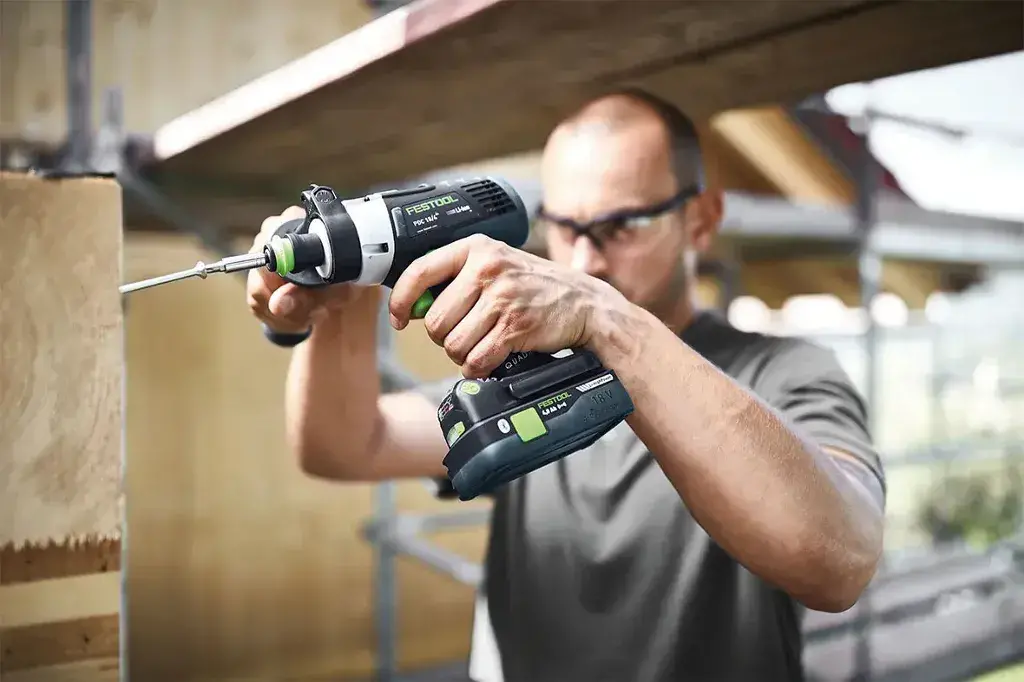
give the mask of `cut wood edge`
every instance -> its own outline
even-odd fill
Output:
[[[82,544],[74,543],[51,543],[20,548],[9,545],[0,549],[0,585],[5,585],[107,572],[121,570],[121,543],[117,540],[104,540]]]
[[[70,682],[118,679],[119,633],[122,604],[120,562],[121,548],[119,540],[82,543],[69,539],[17,550],[11,544],[0,550],[0,672],[4,680]]]
[[[40,540],[24,539],[0,544],[0,553],[11,551],[18,552],[57,549],[72,551],[80,551],[99,545],[105,545],[113,543],[118,543],[122,540],[123,531],[119,528],[106,533],[91,533],[80,535],[75,535],[60,539],[44,539]]]
[[[51,666],[47,666],[4,672],[3,682],[118,682],[120,678],[119,658],[115,657],[104,657],[95,659]]]
[[[0,646],[4,654],[1,672],[5,681],[16,671],[28,671],[57,669],[62,666],[106,659],[117,658],[120,654],[120,616],[114,614],[70,621],[0,630]],[[37,679],[50,680],[55,678],[42,675]]]
[[[114,614],[120,612],[121,588],[121,572],[117,571],[80,576],[13,584],[0,586],[0,628],[5,629],[26,627],[77,620]]]

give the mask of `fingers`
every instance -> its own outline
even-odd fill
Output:
[[[258,275],[250,272],[250,286],[247,297],[249,306],[254,315],[272,329],[282,333],[299,333],[308,330],[311,318],[315,310],[316,303],[310,292],[290,283],[285,283],[273,289],[266,286]],[[251,284],[255,277],[257,283]]]
[[[314,303],[311,292],[304,291],[264,268],[250,270],[247,276],[247,303],[255,316],[276,331],[284,333],[299,333],[307,330]],[[300,207],[291,206],[278,216],[269,217],[264,220],[249,252],[259,251],[274,232],[283,222],[304,217],[306,212]]]
[[[413,306],[418,298],[431,287],[456,278],[466,262],[471,248],[481,242],[471,237],[451,243],[431,252],[414,261],[399,278],[392,290],[389,301],[389,307],[392,323],[395,328],[401,330],[408,324]]]
[[[463,365],[472,351],[492,330],[500,319],[500,314],[496,307],[483,300],[479,300],[464,317],[460,313],[460,318],[454,328],[439,341],[434,341],[444,347],[447,355],[458,365]]]
[[[504,327],[496,324],[472,347],[461,364],[461,372],[465,378],[485,378],[505,360],[512,351],[516,350],[513,346],[512,340],[507,334]]]
[[[481,294],[480,280],[468,269],[463,269],[461,273],[450,283],[432,304],[424,319],[425,330],[433,342],[441,346],[452,331],[477,303]]]

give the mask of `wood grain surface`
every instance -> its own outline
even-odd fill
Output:
[[[55,180],[26,175],[0,174],[0,237],[5,266],[0,271],[0,546],[40,545],[119,537],[120,528],[120,476],[122,429],[122,313],[119,293],[122,231],[120,187],[113,180],[96,178]]]
[[[791,102],[843,83],[880,77],[1020,49],[1024,44],[1020,29],[1024,9],[1016,2],[880,2],[869,0],[766,0],[753,3],[643,0],[544,3],[542,12],[533,0],[438,0],[414,4],[406,13],[378,20],[332,44],[334,71],[325,64],[305,69],[288,67],[287,86],[272,92],[265,85],[282,74],[270,74],[218,99],[155,132],[160,170],[215,182],[224,178],[261,184],[307,176],[346,192],[452,165],[539,148],[556,122],[592,95],[621,84],[645,85],[702,118],[721,111],[775,102]],[[380,47],[370,62],[361,51],[369,40]]]

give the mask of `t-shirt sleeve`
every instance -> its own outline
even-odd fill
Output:
[[[801,432],[821,447],[834,449],[849,454],[868,469],[877,480],[881,506],[885,504],[886,486],[884,468],[869,431],[866,403],[831,350],[804,340],[787,339],[779,341],[779,346],[765,366],[754,389]]]

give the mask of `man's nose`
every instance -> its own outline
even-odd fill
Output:
[[[573,248],[573,255],[571,264],[572,268],[584,272],[589,275],[602,278],[608,274],[608,263],[604,255],[589,237],[584,235],[579,235],[575,240]]]

